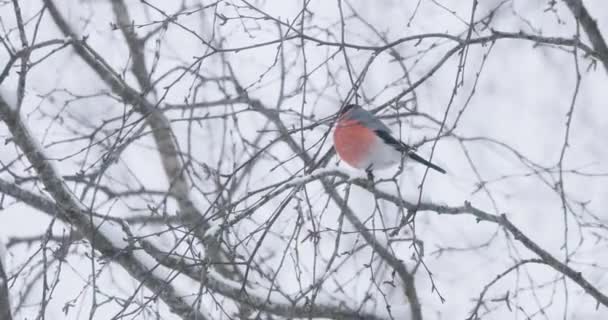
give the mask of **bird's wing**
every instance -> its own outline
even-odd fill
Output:
[[[349,110],[348,117],[351,120],[355,120],[374,131],[379,138],[383,140],[383,142],[408,156],[408,157],[437,171],[445,174],[446,172],[444,169],[419,156],[414,148],[395,138],[391,134],[391,130],[383,123],[371,113],[364,109],[359,108]]]
[[[349,119],[358,121],[367,127],[375,131],[380,130],[390,133],[391,129],[370,112],[362,108],[358,108],[356,109],[352,109],[349,114]]]
[[[446,172],[444,169],[438,166],[423,158],[416,153],[414,148],[395,138],[389,133],[383,130],[375,130],[376,135],[381,139],[387,144],[394,147],[399,151],[405,153],[408,157],[437,171],[445,174]]]
[[[410,146],[399,140],[395,138],[388,132],[384,130],[379,129],[381,130],[375,129],[377,130],[374,130],[377,136],[381,139],[387,144],[402,152],[407,152],[414,149],[410,147]]]
[[[393,137],[391,133],[391,129],[375,116],[367,110],[360,108],[352,109],[349,114],[349,119],[358,121],[360,123],[374,131],[385,143],[394,147],[401,152],[405,152],[414,149],[409,146],[401,141]]]

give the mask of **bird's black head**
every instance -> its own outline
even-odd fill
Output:
[[[360,106],[357,105],[355,104],[349,104],[345,106],[340,110],[340,115],[342,115],[351,110]]]

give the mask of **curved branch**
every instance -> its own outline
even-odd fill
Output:
[[[321,180],[324,190],[337,205],[344,214],[348,220],[357,230],[378,255],[391,267],[394,269],[405,287],[404,293],[410,302],[412,318],[414,320],[422,320],[422,315],[421,306],[418,298],[413,275],[407,269],[403,261],[395,256],[390,250],[380,243],[368,229],[359,219],[346,202],[337,192],[334,185],[327,179],[321,178]],[[312,159],[310,155],[298,145],[296,141],[291,136],[287,128],[276,113],[266,108],[258,99],[251,99],[250,101],[252,108],[267,117],[278,129],[284,140],[296,155],[297,154],[304,163],[312,163]]]
[[[363,319],[378,320],[386,318],[369,312],[363,311],[352,310],[342,305],[334,305],[327,303],[316,303],[312,306],[303,301],[295,302],[297,299],[271,294],[270,296],[265,292],[256,291],[255,288],[248,288],[244,289],[240,283],[225,278],[213,271],[206,272],[202,271],[210,265],[191,264],[180,257],[176,255],[172,255],[162,252],[146,241],[141,241],[145,251],[154,256],[158,263],[183,273],[194,279],[198,280],[205,284],[210,290],[239,302],[274,315],[292,318],[294,317],[309,318],[354,319]]]
[[[425,211],[435,212],[439,214],[449,214],[453,215],[464,214],[469,214],[475,216],[478,221],[486,221],[498,224],[503,227],[511,233],[513,237],[538,256],[548,265],[557,271],[576,283],[590,295],[595,298],[598,303],[608,307],[608,296],[603,293],[586,279],[583,276],[580,272],[573,269],[556,258],[532,240],[513,224],[510,221],[505,214],[498,216],[475,207],[466,201],[463,206],[457,207],[453,207],[426,202],[422,202],[418,205],[394,195],[377,189],[365,179],[353,179],[352,183],[364,188],[374,194],[376,198],[385,200],[408,210]],[[341,176],[345,173],[338,172],[336,176]]]
[[[600,291],[577,271],[562,262],[540,246],[526,235],[507,218],[505,214],[495,215],[475,207],[470,202],[465,202],[463,206],[456,207],[436,204],[429,202],[421,202],[417,205],[417,201],[409,201],[398,196],[378,189],[367,179],[357,177],[353,178],[343,171],[331,169],[322,169],[308,175],[294,179],[287,186],[293,186],[305,184],[316,180],[327,181],[327,178],[334,176],[365,189],[371,193],[378,199],[384,200],[409,211],[427,211],[442,214],[458,215],[463,214],[473,215],[479,221],[485,221],[494,223],[503,227],[511,233],[513,237],[538,256],[543,262],[579,285],[600,304],[608,307],[608,296]],[[352,213],[351,221],[362,235],[385,260],[399,272],[399,261],[382,246],[371,235],[346,204],[338,198],[336,200],[338,204],[347,216]],[[325,191],[332,195],[335,191],[335,185],[328,185]],[[281,187],[281,191],[286,190]]]
[[[144,258],[131,250],[131,243],[127,241],[132,238],[127,224],[122,224],[117,226],[115,222],[99,218],[87,210],[74,196],[60,177],[53,165],[46,157],[15,109],[8,105],[0,95],[0,118],[7,126],[13,138],[39,176],[46,190],[52,197],[66,220],[83,234],[95,249],[106,257],[120,264],[129,274],[162,298],[172,311],[184,318],[191,319],[205,319],[204,315],[179,294],[175,290],[163,277],[156,274],[150,270],[153,266],[148,265]]]

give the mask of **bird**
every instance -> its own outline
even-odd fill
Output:
[[[333,134],[334,146],[339,157],[351,167],[366,171],[369,180],[374,180],[373,170],[387,168],[401,162],[402,157],[409,158],[441,173],[446,174],[445,170],[425,159],[416,153],[414,148],[401,141],[393,136],[390,128],[386,125],[373,114],[357,104],[348,104],[340,110]]]

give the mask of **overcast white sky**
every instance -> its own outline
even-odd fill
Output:
[[[492,45],[469,47],[463,85],[452,103],[446,124],[451,125],[466,106],[455,132],[459,137],[485,137],[501,141],[537,164],[554,168],[559,160],[576,81],[576,71],[571,48],[548,47],[521,40],[501,40]],[[467,201],[494,214],[504,214],[529,237],[558,258],[564,260],[564,222],[561,199],[554,189],[556,174],[536,174],[505,148],[478,140],[465,143],[475,171],[457,140],[449,136],[438,141],[432,160],[449,171],[446,176],[429,173],[424,185],[424,200],[458,207]],[[416,237],[424,242],[425,260],[445,303],[433,292],[428,273],[420,269],[415,276],[425,319],[466,319],[484,285],[519,260],[536,256],[492,223],[477,223],[472,216],[450,216],[424,212],[417,216]],[[83,132],[89,132],[104,121],[122,114],[126,106],[112,98],[94,97],[67,102],[74,95],[90,95],[109,90],[72,50],[64,49],[32,68],[28,75],[26,96],[21,113],[50,158],[62,158],[87,146],[88,141],[53,144]],[[533,319],[606,319],[607,307],[594,308],[597,303],[572,282],[553,281],[560,276],[547,266],[535,265],[520,270],[494,285],[488,296],[494,299],[519,290],[511,310],[501,303],[488,304],[488,319],[523,319],[545,305],[544,314],[536,314]],[[608,74],[601,64],[589,69],[590,60],[579,54],[581,81],[573,115],[564,167],[591,174],[608,173],[608,152],[605,147],[608,128]],[[580,228],[570,213],[567,241],[573,266],[604,293],[608,294],[607,268],[608,176],[565,174],[564,183],[568,198],[582,224],[592,220],[577,203],[588,203],[586,209],[604,222],[604,229]],[[418,1],[383,0],[342,3],[347,17],[351,7],[390,40],[427,32],[464,36],[471,11],[471,1],[422,1],[408,27],[407,23]],[[321,65],[307,80],[305,89],[284,100],[281,107],[318,119],[334,114],[352,87],[342,52],[326,62],[335,49],[310,43],[305,46],[307,72]],[[129,54],[121,32],[110,27],[115,20],[109,1],[69,1],[55,1],[70,23],[113,68],[126,74],[127,81],[137,88],[135,78],[129,72]],[[219,121],[205,121],[191,129],[185,121],[172,123],[182,149],[189,147],[195,158],[227,173],[248,157],[233,127]],[[494,30],[570,38],[577,33],[571,12],[559,1],[556,12],[547,11],[547,1],[512,0],[504,3],[490,24]],[[221,2],[215,16],[208,12],[179,17],[179,23],[206,39],[221,40],[226,49],[277,39],[277,27],[269,21],[214,23],[218,16],[236,16],[234,7]],[[280,68],[273,65],[278,46],[272,45],[225,55],[248,94],[269,106],[276,106],[279,90]],[[109,169],[104,183],[165,190],[168,185],[150,134],[124,151],[119,162]],[[195,58],[210,52],[193,34],[174,24],[146,44],[149,71],[154,64],[153,79],[176,66],[189,66]],[[85,290],[91,269],[82,249],[70,257],[61,271],[61,280],[46,311],[49,319],[62,318],[65,302],[78,297],[80,312],[69,312],[70,320],[88,316],[89,293]],[[360,89],[361,103],[369,109],[386,102],[407,87],[401,68],[386,51],[372,63]],[[441,120],[452,96],[458,61],[456,54],[415,90],[419,111]],[[301,160],[289,160],[276,170],[277,162],[294,156],[285,144],[272,146],[270,154],[255,165],[244,186],[234,195],[235,200],[254,190],[288,178],[303,166]],[[49,226],[50,217],[6,198],[0,211],[0,239],[43,234]],[[439,46],[421,55],[433,42],[408,42],[396,47],[408,68],[412,81],[418,81],[454,44],[441,39]],[[361,301],[370,290],[369,273],[357,273],[372,254],[368,250],[339,270],[338,279],[354,279],[343,294],[327,294],[324,299]],[[259,254],[268,256],[268,267],[277,266],[283,255],[285,238],[291,235],[298,212],[293,203],[282,213]],[[313,14],[306,24],[319,26],[307,32],[323,40],[327,35],[324,29],[340,37],[340,16],[337,1],[310,1],[309,9]],[[40,248],[38,244],[9,247],[9,274],[19,274],[11,292],[14,305],[36,265],[26,260]],[[185,100],[211,101],[223,98],[222,90],[235,91],[210,85],[197,92],[190,89],[194,79],[188,76],[167,90],[163,102],[180,104]],[[409,144],[437,135],[438,125],[421,117],[386,121]],[[118,265],[102,273],[98,284],[107,292],[128,297],[137,284]],[[286,92],[293,92],[302,84],[303,58],[296,39],[284,45],[287,58]],[[320,229],[337,227],[339,212],[333,203],[325,210],[327,198],[318,183],[308,189],[313,216],[323,211]],[[268,14],[290,22],[300,13],[301,1],[254,1]],[[369,46],[382,44],[375,33],[352,17],[345,26],[345,41]],[[94,147],[88,157],[83,153],[55,163],[62,174],[71,175],[95,162],[103,151]],[[406,199],[416,199],[424,168],[412,165],[398,178],[400,190]],[[100,213],[123,217],[135,214],[131,208],[146,208],[146,200],[138,198],[96,206]],[[359,187],[352,189],[349,202],[363,220],[371,216],[376,205],[372,195]],[[252,111],[239,114],[239,134],[250,139],[265,127],[266,118]],[[251,222],[241,224],[234,232],[245,236],[270,217],[283,199],[278,197],[257,211]],[[3,37],[8,34],[12,44],[20,47],[11,1],[0,4]],[[144,25],[164,18],[138,1],[127,1],[135,25]],[[603,34],[608,37],[608,5],[603,0],[584,1]],[[278,274],[278,282],[287,292],[299,292],[292,259],[286,259],[284,270]],[[46,12],[39,26],[36,42],[63,38]],[[227,74],[219,55],[213,55],[202,63],[201,73],[211,77]],[[358,76],[370,57],[371,51],[347,49],[354,73]],[[393,306],[397,320],[408,315],[401,292],[389,289],[387,299]],[[36,317],[41,295],[33,293],[16,318]],[[0,162],[8,164],[20,154],[13,144],[0,144]],[[16,90],[18,76],[15,67],[1,85],[3,98]],[[411,243],[393,245],[397,256],[413,267]],[[21,1],[22,15],[28,20],[41,9],[41,1]],[[400,212],[387,203],[379,203],[387,223],[399,223]],[[324,125],[306,132],[305,146],[313,146],[329,128]],[[345,235],[340,250],[349,250],[364,241],[355,234]],[[279,116],[290,129],[301,126],[298,114],[285,112]],[[176,12],[179,1],[149,1],[167,12]],[[297,242],[300,256],[311,257],[316,248],[308,242]],[[481,17],[501,2],[480,1],[476,17]],[[333,249],[334,235],[326,236],[318,249],[329,254]],[[117,305],[110,303],[94,316],[100,319],[119,310]],[[301,257],[304,278],[311,275],[313,262]],[[19,158],[13,169],[25,176],[28,163]],[[261,147],[278,136],[272,130],[259,142]],[[477,191],[479,176],[489,182],[487,191]],[[0,49],[0,69],[8,59],[7,51]],[[380,178],[393,176],[395,167],[378,173]],[[51,228],[58,235],[67,230],[59,222]],[[9,138],[7,128],[0,124],[0,140]],[[385,315],[385,307],[379,298],[374,310]],[[419,147],[422,154],[430,154],[432,142]],[[187,117],[187,113],[167,112],[171,119]],[[140,36],[158,24],[136,28]],[[395,184],[388,183],[378,187],[395,193]],[[176,77],[161,80],[158,88],[171,84]],[[33,53],[32,60],[42,58],[48,51]],[[10,173],[0,171],[0,178],[12,181]],[[198,200],[203,212],[207,203],[199,193]],[[433,255],[439,247],[456,250]],[[165,317],[172,317],[165,306],[159,306]],[[331,138],[320,148],[324,151],[331,147]],[[487,30],[478,30],[474,37],[489,34]],[[30,38],[36,24],[27,24]],[[381,113],[388,116],[396,113],[390,108]],[[43,189],[29,185],[30,190],[42,193]],[[211,115],[228,110],[210,109]],[[411,238],[411,229],[401,235]],[[339,167],[357,173],[341,163]],[[214,186],[201,183],[209,191]],[[477,250],[461,250],[485,245]]]

